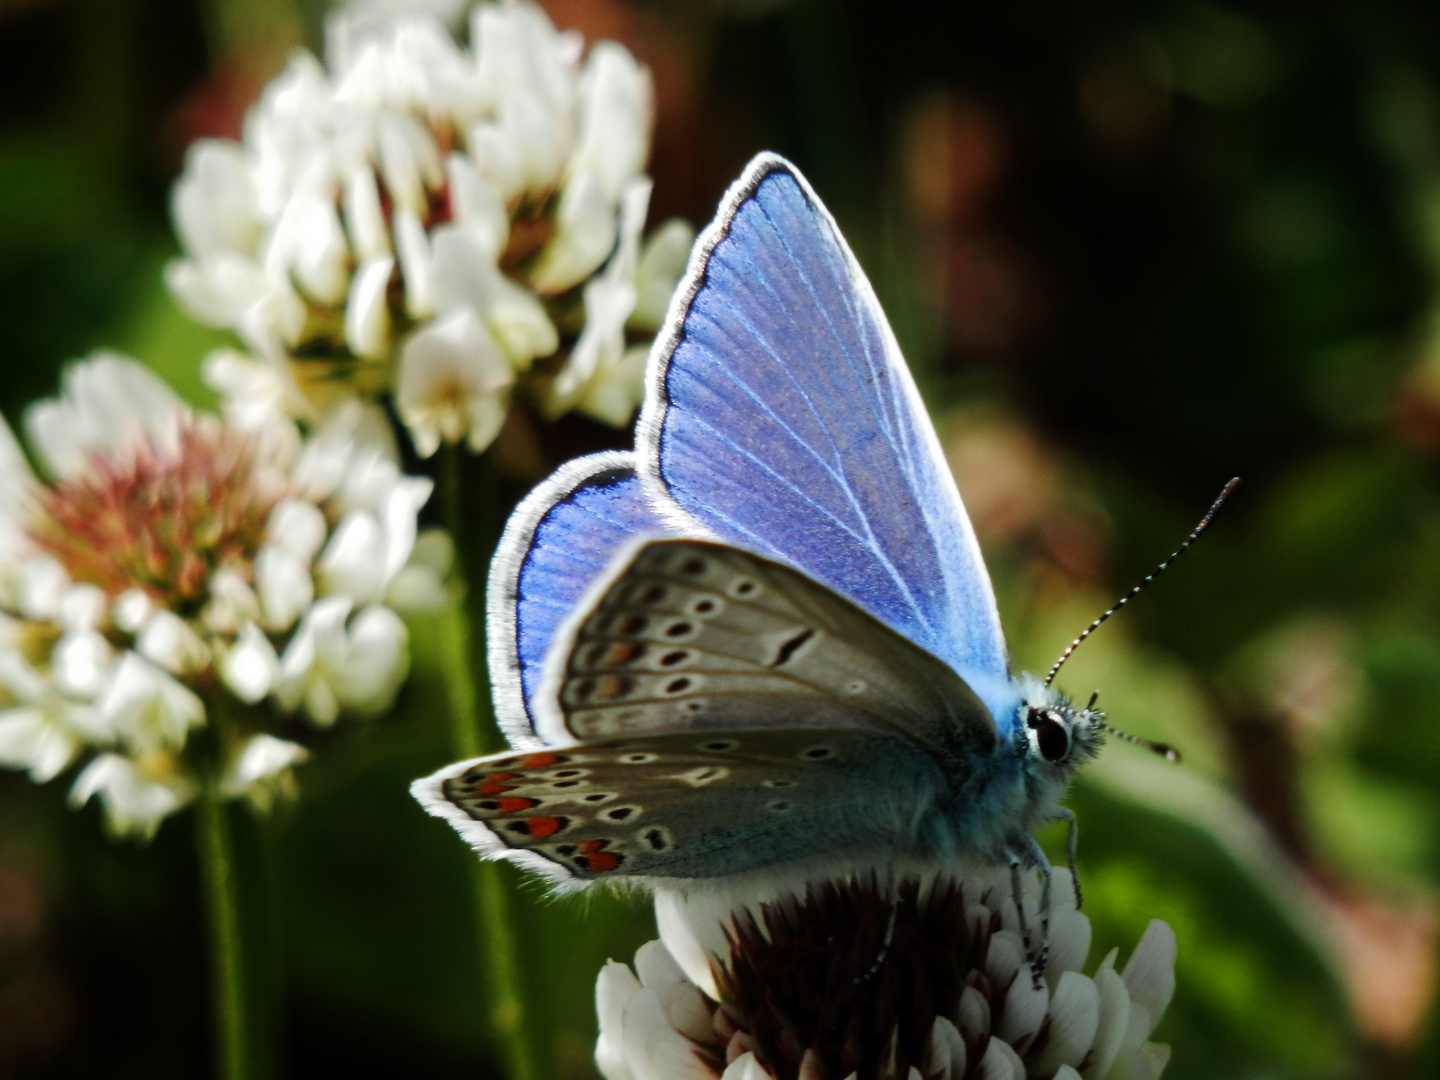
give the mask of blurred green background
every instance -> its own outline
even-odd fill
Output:
[[[1104,0],[920,7],[797,0],[560,0],[545,5],[558,26],[622,41],[654,70],[658,93],[652,221],[680,213],[701,224],[749,155],[766,147],[793,157],[833,209],[875,283],[930,403],[989,557],[1016,666],[1044,669],[1072,635],[1170,550],[1229,476],[1246,481],[1211,535],[1169,576],[1082,649],[1061,680],[1078,697],[1098,687],[1116,725],[1182,746],[1178,766],[1113,746],[1073,793],[1096,950],[1131,946],[1152,915],[1170,919],[1180,937],[1179,992],[1156,1037],[1175,1046],[1169,1078],[1435,1076],[1440,771],[1440,9],[1417,0],[1251,5]],[[133,352],[201,401],[198,359],[223,337],[187,322],[168,300],[159,271],[173,253],[166,194],[193,137],[236,133],[246,105],[297,44],[319,48],[324,5],[283,0],[6,0],[0,3],[0,407],[12,424],[68,360],[102,345]],[[462,845],[410,801],[405,785],[449,759],[443,698],[423,625],[415,626],[416,672],[396,716],[336,731],[301,776],[303,799],[242,837],[253,896],[254,967],[274,1008],[275,1054],[292,1076],[496,1075],[484,1028]],[[0,1076],[200,1077],[209,1063],[209,1017],[190,816],[169,820],[149,847],[111,844],[94,809],[67,810],[63,782],[40,786],[0,773]],[[555,902],[525,883],[523,961],[559,1078],[591,1076],[593,977],[604,957],[626,958],[654,931],[644,905],[603,897]],[[571,420],[556,430],[546,465],[629,436]],[[503,487],[512,500],[538,477],[515,475]],[[465,552],[478,578],[489,552]]]

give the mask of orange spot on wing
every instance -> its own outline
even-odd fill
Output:
[[[606,666],[616,666],[623,665],[628,663],[644,652],[644,646],[633,642],[617,642],[611,648],[605,659]]]
[[[621,857],[616,854],[602,852],[589,856],[589,870],[598,873],[603,873],[615,870],[620,865]]]
[[[544,839],[556,833],[562,826],[562,819],[554,817],[535,817],[527,820],[530,831],[529,835],[537,839]]]
[[[592,854],[601,850],[608,845],[609,841],[604,839],[594,839],[592,840],[580,841],[577,845],[579,851],[585,854]]]
[[[497,795],[512,789],[513,785],[501,783],[488,783],[476,789],[476,794],[483,797],[487,797]]]
[[[566,759],[560,755],[548,753],[536,753],[521,759],[518,763],[524,769],[537,769],[564,762]]]
[[[636,680],[627,676],[612,676],[608,675],[600,678],[594,697],[602,701],[607,701],[621,699],[627,696],[635,689]]]
[[[530,809],[538,805],[538,800],[520,797],[498,799],[498,812],[508,814]]]

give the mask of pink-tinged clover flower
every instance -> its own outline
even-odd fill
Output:
[[[898,886],[872,874],[857,873],[795,891],[769,886],[710,887],[658,893],[655,907],[662,937],[641,947],[632,968],[612,961],[600,972],[596,994],[601,1029],[594,1057],[605,1080],[1003,1080],[1156,1080],[1168,1059],[1168,1047],[1147,1041],[1174,993],[1175,936],[1167,924],[1153,920],[1122,970],[1115,950],[1084,974],[1091,936],[1089,920],[1076,910],[1068,872],[1056,870],[1048,967],[1038,989],[1030,977],[1007,874],[981,868],[958,877],[932,871],[900,876]],[[1037,888],[1024,898],[1028,906],[1038,902]]]
[[[294,788],[291,771],[308,753],[297,743],[292,714],[326,727],[344,713],[371,717],[390,707],[408,670],[407,632],[391,604],[437,603],[445,596],[436,559],[416,560],[418,510],[430,494],[430,481],[402,475],[390,447],[358,404],[339,410],[309,436],[275,413],[258,423],[239,412],[222,417],[189,409],[152,372],[120,356],[98,355],[69,368],[61,397],[33,405],[25,419],[36,473],[8,428],[0,424],[0,763],[46,782],[84,759],[71,793],[76,804],[98,796],[114,832],[144,837],[195,796],[200,781],[193,744],[195,732],[212,729],[223,760],[223,790],[263,807]],[[229,718],[222,731],[214,726],[217,707]]]
[[[694,230],[671,221],[641,245],[651,186],[645,174],[653,112],[651,76],[624,47],[557,32],[538,5],[512,1],[476,7],[465,48],[438,22],[421,17],[332,19],[326,64],[300,53],[251,108],[241,141],[202,140],[192,146],[171,203],[184,254],[166,274],[174,294],[196,319],[237,332],[254,357],[228,357],[211,374],[216,387],[249,408],[277,408],[315,422],[345,399],[390,397],[422,457],[448,441],[481,451],[496,438],[518,390],[546,417],[575,409],[614,425],[628,424],[639,399],[642,355],[684,265]]]

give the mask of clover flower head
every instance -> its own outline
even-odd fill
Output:
[[[538,5],[515,2],[480,5],[472,14],[469,48],[459,46],[440,22],[423,17],[331,19],[326,64],[302,52],[265,91],[247,118],[242,141],[202,140],[192,146],[171,204],[184,255],[168,268],[168,283],[187,311],[205,323],[233,329],[255,355],[244,369],[232,362],[220,388],[246,404],[316,420],[347,398],[391,396],[422,457],[449,441],[481,450],[497,436],[518,387],[549,417],[575,408],[612,424],[627,424],[639,398],[640,369],[630,351],[655,332],[694,233],[679,222],[668,223],[642,250],[640,241],[650,193],[646,167],[653,109],[650,75],[622,46],[557,32]]]
[[[68,369],[62,396],[31,406],[25,424],[38,472],[34,472],[9,428],[0,425],[0,761],[47,781],[88,755],[71,791],[74,802],[101,799],[114,832],[145,837],[199,790],[190,736],[211,726],[215,707],[239,706],[244,721],[224,735],[225,791],[264,806],[293,788],[292,768],[307,755],[301,745],[259,729],[282,726],[292,713],[324,727],[344,712],[370,716],[389,708],[408,670],[407,630],[390,605],[389,586],[403,580],[410,601],[433,602],[445,592],[433,569],[410,563],[417,540],[416,514],[430,492],[430,481],[404,476],[357,402],[305,437],[292,421],[272,415],[262,424],[190,410],[154,373],[123,357],[101,353]]]
[[[656,894],[661,938],[640,948],[632,968],[612,961],[601,971],[596,991],[601,1030],[594,1057],[606,1080],[846,1080],[927,1080],[1056,1078],[1060,1080],[1156,1080],[1168,1058],[1168,1048],[1147,1041],[1174,992],[1175,935],[1165,923],[1153,920],[1122,971],[1114,950],[1088,975],[1082,974],[1090,944],[1090,922],[1074,908],[1068,873],[1056,871],[1049,965],[1038,989],[1031,977],[1006,874],[979,867],[960,877],[929,870],[887,879],[864,872],[810,885],[798,892],[772,888],[733,895],[700,882]],[[1024,902],[1036,904],[1038,888]]]

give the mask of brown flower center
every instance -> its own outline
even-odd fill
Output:
[[[766,904],[758,921],[745,913],[735,921],[728,967],[716,975],[728,1019],[752,1038],[757,1059],[780,1080],[795,1080],[808,1051],[812,1053],[809,1071],[839,1080],[856,1072],[860,1080],[907,1076],[910,1066],[922,1067],[937,1014],[953,1018],[966,985],[982,981],[981,993],[990,998],[990,986],[976,966],[993,926],[966,928],[964,895],[956,883],[941,883],[922,897],[919,885],[911,880],[895,891],[869,883],[829,884],[809,892],[803,902]]]
[[[28,530],[35,545],[60,561],[74,581],[94,584],[113,596],[138,586],[176,610],[192,609],[203,599],[210,575],[224,567],[249,575],[272,509],[284,491],[264,477],[249,437],[209,416],[181,421],[176,448],[160,447],[148,439],[124,456],[93,452],[83,470],[42,492],[39,511]]]

